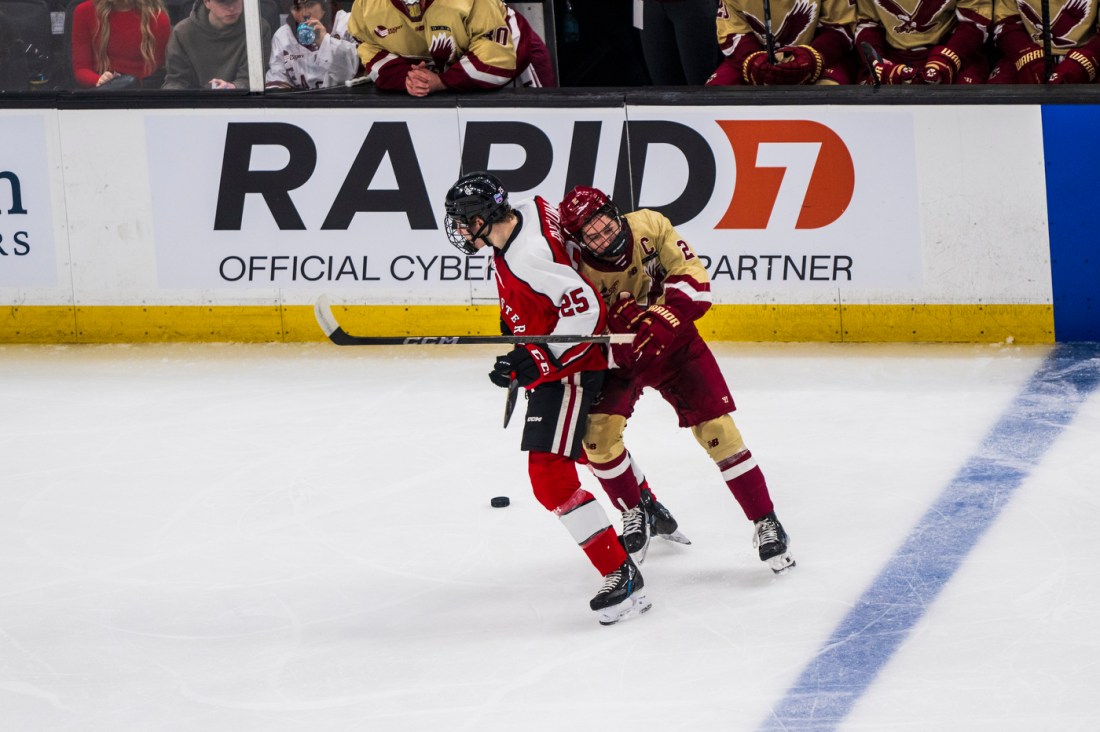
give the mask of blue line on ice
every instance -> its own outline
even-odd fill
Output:
[[[978,447],[892,557],[761,725],[761,730],[832,730],[839,726],[1005,506],[1013,494],[1076,415],[1090,393],[1100,385],[1100,344],[1064,344],[1055,346]]]

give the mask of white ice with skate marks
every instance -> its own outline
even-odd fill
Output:
[[[799,566],[778,578],[754,556],[751,528],[702,450],[655,393],[647,393],[627,431],[628,444],[693,545],[653,541],[642,569],[651,611],[610,628],[600,627],[587,603],[602,583],[556,520],[530,495],[517,420],[506,433],[499,428],[503,394],[485,378],[495,353],[490,347],[342,348],[317,346],[0,347],[0,401],[6,418],[0,429],[0,730],[551,730],[572,729],[756,730],[1041,362],[1047,348],[964,346],[723,345],[715,347],[740,409],[734,416],[767,478]],[[1093,393],[845,720],[841,729],[1091,730],[1100,727],[1098,610],[1100,400]],[[509,508],[490,508],[494,495],[511,496]]]

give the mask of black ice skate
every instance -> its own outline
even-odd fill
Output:
[[[755,522],[755,530],[753,544],[758,548],[760,560],[764,562],[777,574],[785,572],[797,564],[788,550],[789,538],[773,511]]]
[[[678,523],[671,513],[664,505],[657,501],[648,487],[642,487],[641,492],[641,504],[645,509],[651,535],[673,542],[690,545],[691,541],[678,529]]]
[[[649,524],[647,518],[645,509],[640,502],[635,508],[622,511],[622,527],[621,538],[623,547],[637,564],[641,564],[644,560],[648,549],[650,538]]]
[[[590,608],[597,613],[600,625],[610,625],[645,612],[652,606],[643,592],[644,582],[641,574],[629,556],[619,568],[605,576],[603,584],[596,596],[590,601]]]

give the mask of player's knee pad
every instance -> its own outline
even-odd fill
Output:
[[[745,449],[745,444],[739,431],[730,415],[726,414],[719,417],[702,423],[690,428],[693,435],[699,443],[708,453],[714,462],[718,463],[740,452]]]
[[[580,482],[574,461],[564,456],[545,452],[528,452],[529,475],[534,495],[539,502],[548,510],[555,511],[569,502],[580,486]]]
[[[626,418],[619,415],[601,414],[589,414],[583,441],[585,452],[592,463],[603,464],[611,462],[617,458],[624,452],[623,435],[626,423]]]

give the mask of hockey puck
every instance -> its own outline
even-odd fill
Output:
[[[510,499],[506,496],[498,496],[491,499],[490,503],[492,507],[506,507],[510,505]]]

